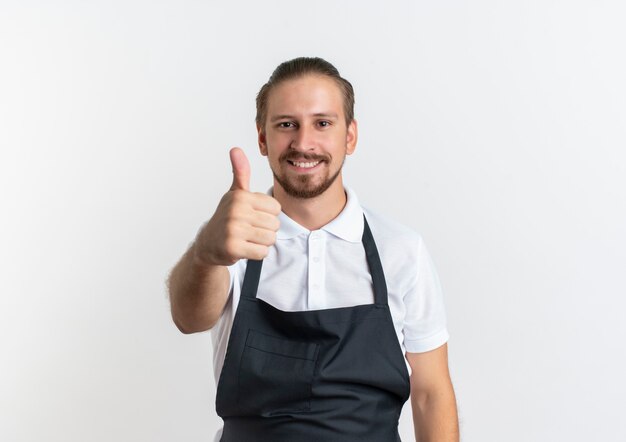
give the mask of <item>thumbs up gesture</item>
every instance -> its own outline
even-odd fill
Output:
[[[215,212],[211,218],[200,230],[196,238],[195,255],[196,260],[208,265],[220,265],[225,266],[232,265],[240,259],[248,259],[259,260],[267,256],[269,248],[276,242],[276,234],[280,224],[278,218],[281,208],[280,203],[272,197],[263,193],[249,191],[250,173],[250,166],[247,158],[242,150],[238,148],[234,148],[229,151],[233,174],[233,181],[231,187],[222,198]]]

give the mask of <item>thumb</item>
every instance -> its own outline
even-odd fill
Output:
[[[249,191],[250,173],[250,167],[249,162],[244,152],[239,148],[235,147],[230,150],[230,158],[233,174],[233,181],[230,190],[239,189]]]

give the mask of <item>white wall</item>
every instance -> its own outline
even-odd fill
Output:
[[[228,148],[241,145],[252,159],[252,189],[266,191],[272,177],[255,144],[254,95],[278,63],[299,55],[317,55],[332,61],[355,86],[360,139],[356,153],[347,160],[345,176],[365,204],[388,213],[422,233],[436,263],[445,292],[451,338],[449,344],[451,372],[458,396],[462,438],[466,442],[626,441],[626,429],[620,422],[626,403],[624,336],[626,241],[626,112],[624,3],[617,1],[522,1],[374,2],[209,2],[154,1],[51,2],[0,1],[0,441],[209,441],[220,421],[215,412],[209,333],[182,336],[171,322],[164,280],[231,182]],[[400,422],[403,441],[414,440],[408,402]]]

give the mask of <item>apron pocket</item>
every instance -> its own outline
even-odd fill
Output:
[[[306,411],[310,409],[311,391],[311,385],[320,344],[305,342],[293,341],[264,334],[250,328],[247,336],[240,366],[237,400],[239,407],[243,411],[255,414],[274,414],[278,412],[291,412]]]

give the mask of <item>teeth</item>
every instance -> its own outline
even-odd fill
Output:
[[[310,168],[315,166],[320,162],[318,161],[316,162],[291,162],[298,167],[305,168]]]

